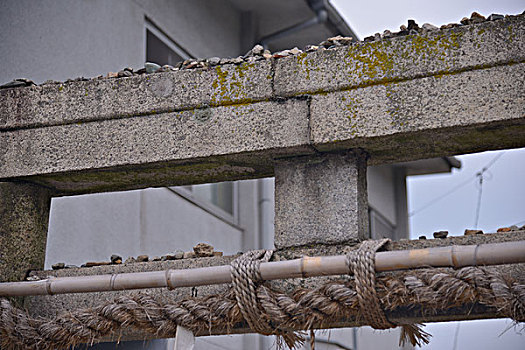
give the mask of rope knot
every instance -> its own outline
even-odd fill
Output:
[[[243,316],[250,328],[259,333],[266,335],[277,334],[276,330],[270,324],[264,314],[259,307],[259,303],[257,297],[257,288],[262,279],[260,272],[260,262],[268,262],[274,252],[270,250],[254,250],[246,253],[231,262],[231,275],[236,302]]]
[[[357,295],[361,313],[366,323],[376,329],[387,329],[396,327],[396,325],[390,322],[382,309],[375,287],[375,255],[378,250],[390,241],[390,239],[382,239],[377,241],[369,240],[362,242],[358,249],[347,254],[347,264],[351,273],[354,275]]]
[[[419,345],[429,342],[430,334],[422,330],[420,326],[416,324],[396,324],[389,321],[381,307],[381,303],[376,291],[375,266],[375,256],[377,251],[392,240],[386,238],[377,241],[369,240],[362,242],[358,249],[347,254],[347,263],[349,270],[354,276],[357,297],[360,309],[360,315],[364,318],[365,323],[376,329],[389,329],[401,326],[400,346],[408,341],[413,345]]]

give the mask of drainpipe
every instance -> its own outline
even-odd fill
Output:
[[[258,180],[257,186],[259,213],[259,249],[273,249],[273,245],[272,238],[274,234],[273,224],[274,220],[274,178],[265,178]]]
[[[325,7],[324,1],[309,1],[309,6],[315,11],[316,15],[312,18],[287,28],[286,28],[264,37],[259,40],[259,44],[263,46],[266,50],[268,47],[268,43],[287,36],[317,24],[325,23],[328,19],[328,13]]]

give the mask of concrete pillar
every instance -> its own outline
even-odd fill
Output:
[[[51,197],[51,192],[43,187],[21,183],[0,182],[0,281],[16,281],[23,280],[29,270],[36,269],[43,269],[44,265],[46,243]]]
[[[275,165],[275,247],[280,248],[316,244],[333,244],[360,241],[368,237],[368,226],[366,174],[366,155],[360,151],[349,151],[345,153],[315,155],[278,160]]]

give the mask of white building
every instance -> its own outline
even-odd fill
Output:
[[[112,0],[12,0],[0,2],[0,85],[21,76],[41,83],[47,80],[64,80],[81,76],[90,77],[117,71],[125,67],[141,68],[146,61],[173,65],[184,58],[235,57],[243,54],[261,40],[273,51],[317,43],[333,35],[356,36],[328,1],[308,0],[213,0]],[[178,249],[188,251],[198,242],[207,242],[226,254],[273,246],[273,178],[234,182],[55,198],[52,202],[46,257],[46,269],[58,261],[79,266],[87,261],[107,260],[113,253],[124,257],[141,255],[160,256]],[[407,202],[405,180],[408,175],[447,172],[459,163],[453,158],[439,158],[400,164],[368,167],[370,227],[372,237],[408,238]],[[398,331],[373,333],[370,329],[364,328],[357,331],[346,329],[318,334],[318,338],[336,342],[353,349],[396,348]],[[256,335],[199,338],[196,349],[268,349],[273,345],[273,339]],[[170,340],[148,342],[129,342],[120,346],[124,349],[168,349]],[[318,349],[339,349],[337,345],[319,342]],[[97,346],[94,348],[113,349],[115,344]]]

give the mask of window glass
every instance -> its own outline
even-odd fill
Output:
[[[160,65],[164,65],[167,64],[173,66],[184,59],[174,51],[165,43],[148,29],[146,31],[146,61],[156,63]]]
[[[370,235],[372,239],[390,238],[394,239],[395,235],[394,236],[395,226],[391,222],[374,209],[369,208],[369,223]]]
[[[195,185],[191,186],[194,196],[201,199],[206,200],[217,206],[228,213],[233,214],[233,182],[221,182],[223,183],[209,184]]]

